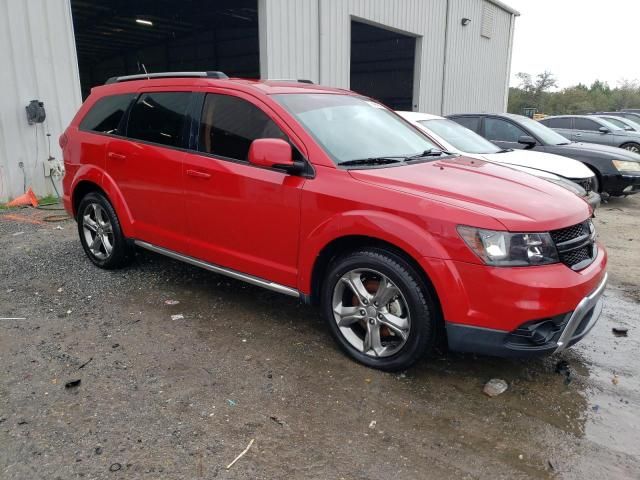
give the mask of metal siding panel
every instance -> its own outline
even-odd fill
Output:
[[[495,15],[491,39],[481,36],[484,0],[451,0],[451,18],[448,31],[447,86],[444,102],[444,114],[474,111],[489,112],[487,111],[502,112],[505,108],[505,93],[510,67],[511,33],[511,24],[512,14],[493,5]],[[458,20],[464,17],[470,18],[473,22],[464,28]]]

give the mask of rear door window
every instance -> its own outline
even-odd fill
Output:
[[[219,94],[208,94],[205,99],[199,133],[199,151],[236,160],[247,161],[249,149],[253,140],[261,138],[276,138],[288,140],[286,135],[266,113],[251,103],[238,97]]]
[[[518,143],[519,137],[528,135],[524,130],[512,123],[498,118],[485,118],[484,124],[485,136],[488,140]]]
[[[478,133],[479,129],[480,119],[479,117],[472,117],[467,116],[461,117],[452,118],[455,122],[477,133]]]
[[[159,144],[172,147],[184,147],[183,132],[186,114],[189,104],[191,94],[187,92],[155,92],[141,94],[131,110],[128,121],[127,130],[127,136],[130,138]]]
[[[570,118],[552,118],[547,120],[546,121],[546,125],[551,128],[564,129],[571,129],[572,127],[572,119]]]
[[[136,94],[125,94],[121,95],[113,95],[100,98],[87,113],[79,125],[80,130],[111,134],[118,134],[120,123],[132,100],[135,98]]]

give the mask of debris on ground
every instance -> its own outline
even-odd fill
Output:
[[[26,320],[26,318],[24,317],[0,317],[0,320]]]
[[[375,429],[377,422],[376,420],[372,420],[369,425],[368,428],[371,429]]]
[[[164,301],[164,303],[167,305],[176,305],[180,303],[178,300],[171,300],[169,299]]]
[[[508,388],[508,384],[505,380],[494,378],[487,382],[483,388],[483,392],[490,397],[494,397],[499,395],[505,392]]]
[[[96,455],[101,455],[103,451],[101,447],[96,447],[94,451]]]
[[[76,380],[67,381],[69,382],[65,383],[65,387],[66,389],[70,389],[78,387],[81,383],[81,379],[74,379]]]
[[[593,412],[598,413],[600,408],[600,406],[596,404],[597,405],[593,405],[591,408]]]
[[[12,234],[12,236],[16,236],[23,235],[24,233],[24,231],[18,231],[20,232],[16,232]]]
[[[555,373],[562,375],[565,377],[564,381],[565,385],[569,385],[572,380],[572,373],[569,364],[566,360],[562,360],[557,363],[555,369]]]
[[[229,399],[227,399],[227,404],[228,402],[229,406],[233,407],[237,405],[237,402],[233,400]]]
[[[284,426],[285,424],[282,420],[277,417],[277,416],[274,415],[269,417],[270,419],[281,426]]]
[[[612,382],[614,385],[618,385],[619,381],[619,379],[618,375],[615,375],[615,373],[612,379]]]
[[[63,230],[65,229],[61,226],[59,225],[54,228],[57,230]]]
[[[78,369],[82,369],[87,365],[93,360],[93,357],[90,357],[89,360],[88,360],[79,366]]]
[[[248,445],[243,452],[242,452],[225,468],[228,470],[241,458],[246,454],[251,447],[254,442],[254,439],[251,439]]]
[[[110,465],[109,470],[109,471],[114,472],[121,470],[122,466],[120,463],[114,463]]]
[[[372,380],[370,378],[366,378],[364,379],[365,383],[371,383]]]
[[[62,293],[63,291],[63,287],[61,287],[57,289],[57,291],[58,293]]]
[[[171,315],[171,318],[173,321],[180,320],[184,319],[184,315],[180,314],[174,314],[176,315]]]
[[[619,337],[627,337],[628,335],[628,328],[622,327],[613,327],[612,330],[614,336]]]

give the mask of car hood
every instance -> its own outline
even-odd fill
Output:
[[[532,169],[549,172],[562,177],[572,179],[584,179],[593,177],[593,173],[589,168],[579,161],[558,155],[548,153],[522,150],[515,150],[507,152],[491,154],[483,154],[479,155],[482,159],[493,162],[525,167]]]
[[[475,212],[482,216],[489,216],[501,223],[508,231],[546,231],[566,227],[583,221],[591,215],[589,205],[564,188],[540,178],[490,162],[464,157],[457,157],[396,167],[355,170],[349,171],[353,179]],[[482,226],[480,221],[477,226]]]
[[[574,150],[578,152],[583,151],[588,151],[601,154],[611,160],[614,159],[620,159],[640,162],[640,154],[637,154],[624,149],[605,145],[581,142],[575,142],[565,145],[561,145],[553,146],[558,148]]]

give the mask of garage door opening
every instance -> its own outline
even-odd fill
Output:
[[[103,84],[111,76],[144,73],[142,65],[150,72],[220,70],[231,76],[250,78],[260,78],[257,0],[184,0],[177,2],[170,0],[110,0],[99,2],[88,0],[71,0],[74,29],[83,99],[89,94],[91,87]]]
[[[389,107],[398,110],[412,110],[416,46],[417,38],[356,21],[351,21],[351,65],[350,69],[351,89],[364,95],[377,99]]]

